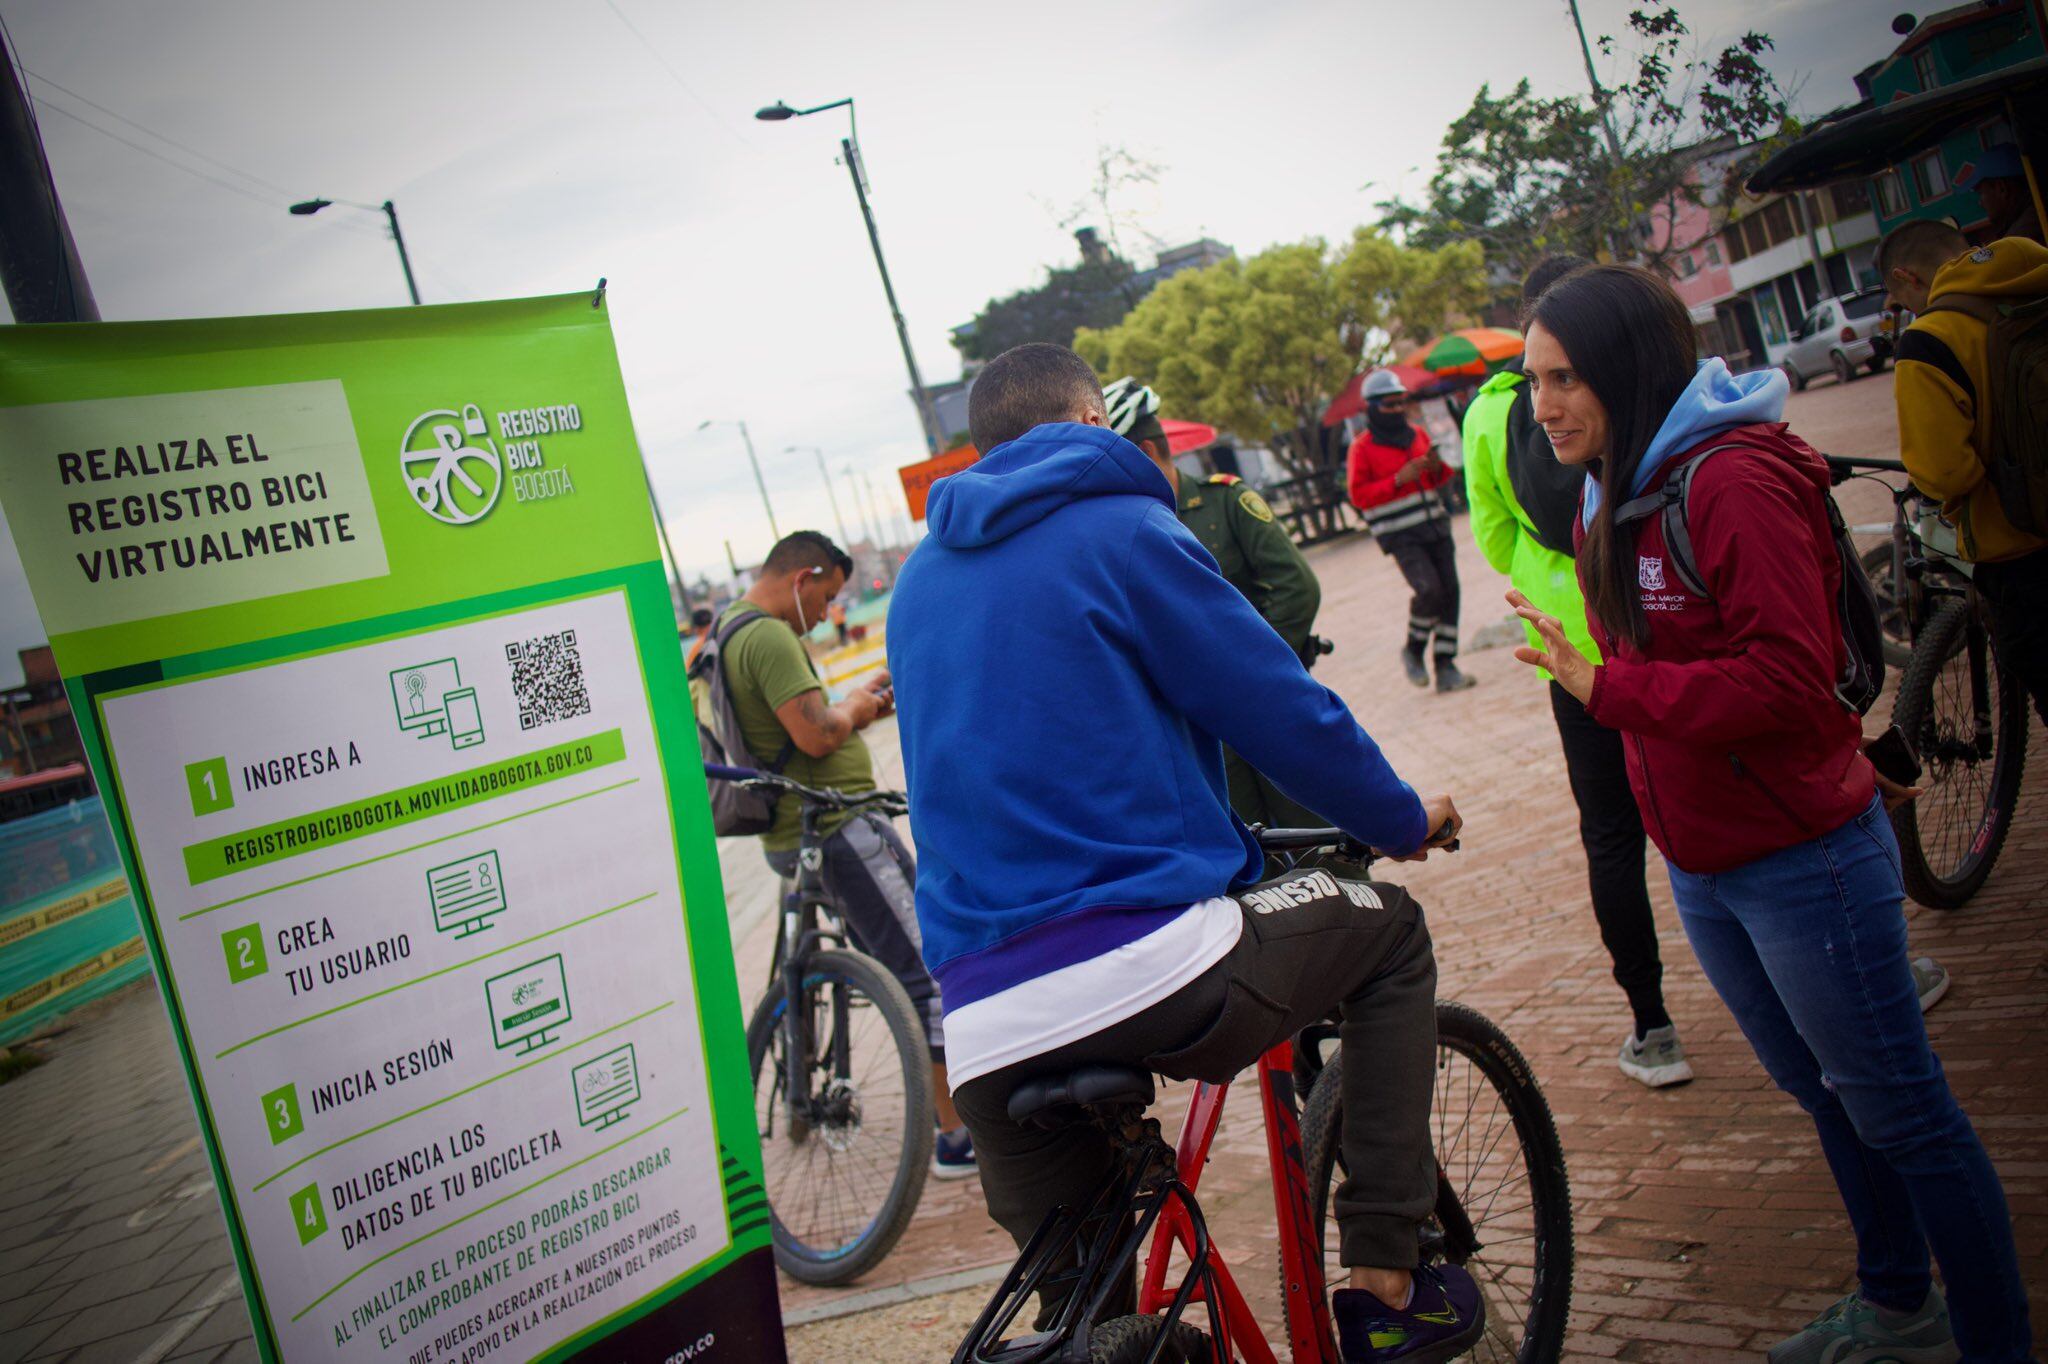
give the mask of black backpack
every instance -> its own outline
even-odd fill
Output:
[[[1831,492],[1823,495],[1840,571],[1836,605],[1841,634],[1842,667],[1834,689],[1838,699],[1859,716],[1868,713],[1882,691],[1885,675],[1881,613],[1874,590],[1861,565],[1859,554]],[[1688,530],[1688,499],[1694,475],[1708,457],[1735,446],[1716,446],[1689,458],[1657,491],[1624,503],[1615,513],[1614,524],[1619,529],[1660,512],[1667,562],[1687,591],[1709,601],[1713,599],[1698,570]]]
[[[756,609],[743,611],[705,638],[702,648],[688,667],[688,679],[707,683],[707,695],[696,716],[703,760],[710,764],[750,768],[780,774],[795,752],[795,743],[788,740],[772,763],[762,764],[749,751],[732,701],[728,674],[723,664],[723,651],[743,628],[767,617],[766,613]],[[779,793],[762,794],[730,781],[709,781],[708,786],[715,834],[720,837],[755,835],[767,832],[774,825]]]
[[[1986,326],[1986,374],[1991,393],[1977,395],[1978,433],[1984,447],[1977,452],[2007,520],[2018,530],[2034,536],[2048,536],[2048,295],[2014,300],[1949,293],[1922,312],[1958,311]]]

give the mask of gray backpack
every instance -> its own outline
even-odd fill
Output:
[[[764,611],[750,610],[739,613],[709,636],[688,670],[689,680],[706,682],[709,698],[697,718],[702,759],[709,764],[749,768],[779,774],[795,753],[795,742],[787,740],[773,762],[764,765],[748,750],[731,696],[729,677],[723,663],[723,651],[742,629],[768,616]],[[775,822],[778,793],[763,794],[729,781],[707,782],[715,834],[720,837],[759,835],[768,831]]]

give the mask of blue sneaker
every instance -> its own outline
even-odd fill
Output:
[[[936,1134],[931,1169],[933,1177],[943,1180],[960,1179],[975,1175],[978,1169],[970,1135],[964,1126],[950,1131],[941,1130]]]
[[[1417,1267],[1411,1297],[1406,1309],[1392,1309],[1365,1290],[1340,1289],[1333,1294],[1332,1303],[1344,1364],[1378,1364],[1382,1361],[1400,1361],[1404,1364],[1439,1364],[1465,1353],[1480,1339],[1485,1327],[1485,1307],[1471,1275],[1456,1265]]]

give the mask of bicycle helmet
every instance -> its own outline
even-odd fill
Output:
[[[1108,429],[1129,439],[1134,431],[1145,433],[1149,427],[1155,426],[1161,401],[1154,390],[1141,384],[1133,377],[1125,376],[1105,386],[1103,392]]]

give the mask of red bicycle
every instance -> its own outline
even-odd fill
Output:
[[[1089,1121],[1107,1131],[1118,1156],[1111,1173],[1085,1206],[1055,1208],[1032,1236],[953,1358],[961,1364],[1279,1364],[1276,1354],[1209,1231],[1195,1195],[1231,1086],[1197,1083],[1176,1146],[1167,1146],[1156,1118],[1145,1116],[1155,1094],[1152,1075],[1135,1067],[1089,1066],[1022,1084],[1009,1101],[1012,1118],[1051,1127]],[[1496,1025],[1468,1006],[1439,1002],[1437,1072],[1433,1118],[1438,1171],[1436,1207],[1421,1232],[1421,1262],[1462,1264],[1480,1285],[1487,1309],[1486,1333],[1469,1357],[1526,1364],[1559,1359],[1570,1303],[1572,1241],[1568,1178],[1553,1119],[1527,1061]],[[1277,1220],[1287,1350],[1296,1364],[1341,1364],[1325,1289],[1338,1268],[1328,1225],[1331,1190],[1342,1169],[1339,1074],[1326,1060],[1336,1029],[1317,1028],[1268,1050],[1252,1071],[1262,1107]],[[1267,851],[1301,858],[1325,853],[1361,865],[1372,855],[1336,829],[1261,831]],[[1066,1296],[1045,1329],[1009,1336],[1037,1293],[1049,1288]],[[1101,1319],[1121,1293],[1148,1240],[1135,1314]],[[1205,1309],[1208,1333],[1183,1318],[1196,1303]]]

